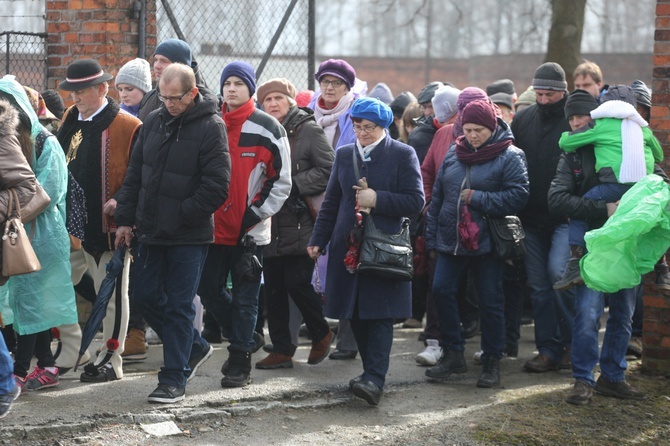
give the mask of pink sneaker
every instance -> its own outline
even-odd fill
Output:
[[[25,378],[23,378],[17,375],[14,375],[14,379],[16,384],[21,390],[22,393],[24,390],[24,385],[25,387],[27,377]]]
[[[31,391],[44,389],[59,386],[59,377],[58,372],[54,373],[42,368],[36,366],[34,370],[26,379],[24,389]]]

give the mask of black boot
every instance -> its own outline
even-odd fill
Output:
[[[461,374],[467,372],[467,366],[464,357],[464,352],[446,349],[444,355],[438,364],[429,368],[425,371],[425,375],[430,378],[437,379],[445,379],[454,373]]]
[[[482,388],[490,388],[499,386],[500,382],[500,376],[499,359],[490,356],[482,357],[482,372],[477,382],[476,386]]]
[[[571,257],[569,260],[563,275],[553,286],[553,290],[565,290],[584,283],[581,274],[579,263],[584,254],[584,249],[580,246],[570,245]]]
[[[227,371],[221,381],[221,386],[225,388],[230,387],[243,387],[251,383],[251,378],[250,374],[251,368],[251,352],[244,352],[228,347],[229,355]]]
[[[663,256],[655,266],[655,272],[656,276],[655,281],[655,286],[656,290],[661,292],[662,294],[666,295],[670,294],[670,270],[665,260],[665,256]]]

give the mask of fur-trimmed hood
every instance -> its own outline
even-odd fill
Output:
[[[18,125],[18,113],[15,108],[11,105],[9,101],[5,99],[0,99],[0,135],[7,135],[16,134],[16,130]]]

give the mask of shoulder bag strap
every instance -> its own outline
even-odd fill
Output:
[[[357,150],[355,146],[354,147],[352,151],[352,155],[354,171],[355,171],[356,182],[358,185],[358,181],[361,179],[359,169],[358,162],[356,154]]]

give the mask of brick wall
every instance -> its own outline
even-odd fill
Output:
[[[133,0],[46,0],[46,15],[48,38],[47,44],[48,64],[47,88],[57,88],[59,82],[65,78],[67,66],[75,60],[86,58],[93,58],[99,61],[105,71],[115,75],[121,66],[138,55],[138,19],[133,17]],[[151,54],[156,44],[155,15],[155,2],[150,0],[147,4],[147,22],[151,25],[147,26],[147,54]],[[117,93],[110,88],[110,92],[113,96]]]
[[[665,156],[664,168],[667,172],[670,165],[668,161],[670,154],[670,115],[668,107],[670,103],[670,0],[657,0],[656,23],[653,63],[651,126],[663,147]],[[643,340],[644,349],[643,362],[643,368],[648,372],[666,375],[670,372],[670,297],[663,296],[658,293],[647,282],[644,292],[644,317]]]

